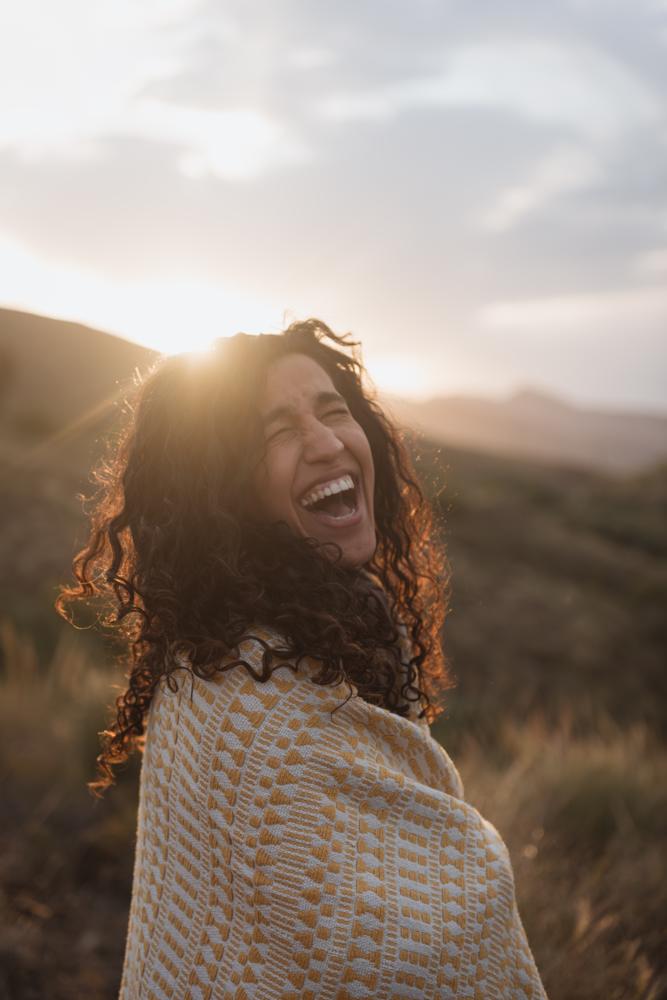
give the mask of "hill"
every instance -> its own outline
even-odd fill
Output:
[[[78,324],[11,310],[0,309],[0,367],[4,374],[0,379],[4,412],[18,419],[41,418],[45,424],[60,426],[78,418],[92,407],[107,399],[122,383],[130,378],[135,367],[145,368],[158,357],[157,353],[125,339]]]
[[[385,404],[399,422],[421,430],[434,440],[447,444],[489,452],[571,464],[613,472],[637,471],[667,457],[667,415],[592,410],[576,406],[554,396],[524,388],[503,400],[456,396],[413,402],[394,397],[385,397]]]
[[[127,340],[78,324],[0,308],[0,445],[6,457],[18,456],[23,464],[35,461],[43,466],[61,462],[76,470],[95,450],[95,439],[110,423],[117,411],[115,405],[122,397],[125,387],[131,384],[135,368],[145,371],[159,355],[155,352]]]

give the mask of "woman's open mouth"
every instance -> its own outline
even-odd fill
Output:
[[[339,478],[320,485],[301,498],[300,505],[303,511],[323,524],[343,527],[356,523],[361,518],[361,490],[355,479],[348,473]]]

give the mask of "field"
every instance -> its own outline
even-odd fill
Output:
[[[458,683],[433,731],[459,766],[468,799],[503,833],[514,864],[520,913],[551,1000],[656,1000],[667,995],[667,728],[665,723],[667,567],[667,468],[661,466],[636,477],[611,478],[570,468],[516,461],[432,446],[424,440],[413,444],[421,475],[432,498],[448,549],[452,578],[451,610],[445,626],[445,648]],[[58,580],[67,578],[69,557],[82,537],[82,519],[74,494],[83,483],[74,466],[20,463],[15,455],[4,460],[0,552],[3,606],[0,628],[0,770],[4,821],[0,830],[0,1000],[84,997],[94,1000],[115,997],[119,985],[132,870],[138,766],[136,758],[104,801],[94,801],[86,790],[109,703],[122,678],[111,676],[109,647],[92,631],[70,630],[51,610]]]

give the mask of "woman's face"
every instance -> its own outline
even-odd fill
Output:
[[[307,355],[292,352],[269,365],[259,407],[264,433],[266,453],[255,475],[255,492],[260,516],[273,522],[284,521],[297,534],[337,544],[342,551],[341,564],[348,567],[361,567],[370,560],[376,548],[374,512],[374,466],[369,442],[362,428],[352,417],[346,403],[323,368]]]

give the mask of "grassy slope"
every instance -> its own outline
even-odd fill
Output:
[[[437,509],[451,564],[452,594],[450,613],[445,629],[445,647],[459,686],[450,697],[449,722],[441,721],[435,731],[454,746],[458,731],[474,727],[479,737],[492,736],[497,717],[519,721],[535,709],[551,720],[571,716],[575,732],[586,732],[608,715],[623,726],[641,720],[664,738],[667,733],[664,708],[667,683],[664,668],[667,634],[664,609],[667,605],[667,465],[637,475],[617,478],[572,469],[440,449],[423,440],[418,448],[418,465]]]
[[[0,309],[0,409],[15,426],[46,432],[63,426],[96,408],[103,401],[111,401],[131,384],[135,366],[144,371],[158,356],[155,352],[129,341],[79,324],[7,309]]]

